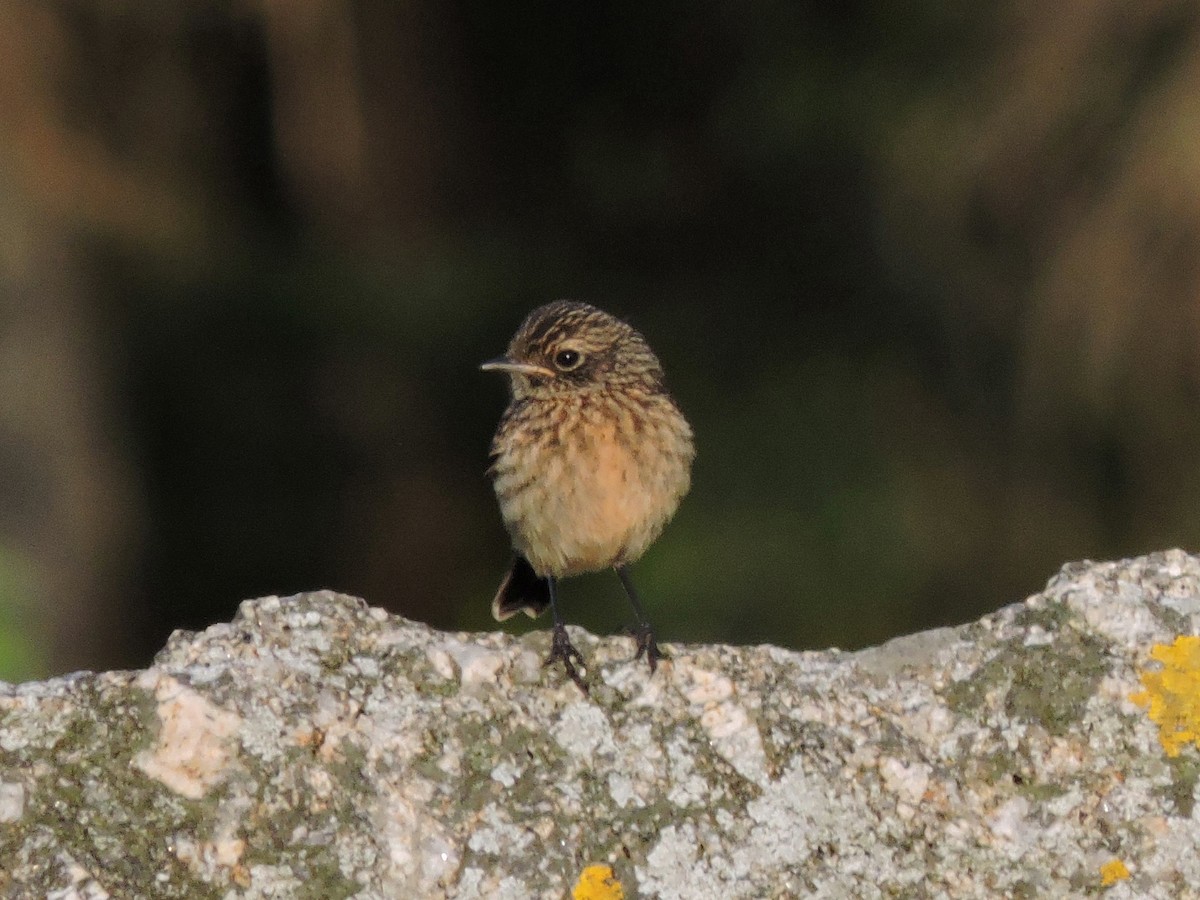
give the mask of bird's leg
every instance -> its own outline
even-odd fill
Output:
[[[546,579],[553,621],[551,650],[543,666],[549,666],[557,661],[562,663],[567,674],[586,696],[589,692],[588,687],[576,667],[576,661],[581,668],[587,668],[583,657],[571,643],[564,623],[557,608],[556,587],[556,579],[549,575]]]
[[[614,567],[633,607],[637,622],[631,631],[636,641],[637,650],[634,660],[646,655],[652,675],[659,660],[671,658],[659,649],[652,628],[645,614],[628,570],[627,566]]]

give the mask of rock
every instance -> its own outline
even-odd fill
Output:
[[[1174,550],[1126,562],[1067,565],[1042,593],[964,627],[913,635],[859,653],[787,651],[773,647],[673,646],[673,660],[652,677],[626,639],[571,635],[591,664],[589,698],[557,671],[541,669],[549,635],[446,634],[389,615],[354,598],[323,592],[246,601],[232,623],[174,636],[147,671],[75,675],[0,689],[0,895],[8,897],[594,898],[949,897],[1200,897],[1200,818],[1195,801],[1200,759],[1200,602],[1200,560]]]

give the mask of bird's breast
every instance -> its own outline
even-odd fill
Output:
[[[658,535],[689,488],[692,453],[691,430],[668,396],[614,398],[604,396],[527,405],[503,421],[495,439],[493,476],[502,514],[516,547],[540,575],[571,575],[635,561]]]

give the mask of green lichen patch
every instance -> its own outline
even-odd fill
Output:
[[[1013,668],[1012,683],[1006,699],[1005,708],[1009,716],[1039,723],[1053,735],[1064,735],[1075,729],[1083,717],[1088,700],[1094,695],[1099,682],[1109,671],[1107,645],[1098,638],[1075,633],[1072,639],[1037,648],[1027,648]]]
[[[1171,783],[1165,787],[1157,789],[1155,793],[1166,798],[1172,803],[1175,813],[1184,818],[1192,817],[1195,804],[1195,793],[1197,784],[1200,780],[1200,758],[1189,754],[1166,759],[1172,778]]]
[[[345,900],[358,894],[362,889],[362,885],[355,881],[345,877],[336,861],[328,858],[318,863],[305,866],[302,870],[297,870],[297,874],[302,874],[303,885],[296,894],[297,900]]]
[[[1077,614],[1068,604],[1061,602],[1043,602],[1023,606],[1015,612],[1012,623],[1015,628],[1025,631],[1035,628],[1054,633],[1079,626],[1080,622]]]
[[[1066,794],[1068,789],[1065,785],[1058,783],[1033,781],[1023,779],[1015,782],[1020,794],[1036,804],[1044,804]]]
[[[1052,734],[1060,736],[1072,732],[1082,720],[1087,702],[1095,693],[1098,683],[1110,671],[1109,646],[1105,641],[1076,627],[1074,614],[1062,604],[1051,603],[1041,607],[1022,611],[1016,619],[1026,627],[1038,626],[1051,636],[1047,644],[1025,645],[1024,634],[1007,642],[969,677],[951,686],[944,694],[947,704],[957,713],[982,719],[995,712],[998,705],[1008,717],[1039,724]]]
[[[255,787],[256,795],[250,810],[240,821],[239,836],[245,843],[245,850],[240,862],[249,868],[257,864],[289,873],[302,883],[303,887],[290,896],[305,898],[343,898],[352,896],[363,887],[342,873],[335,845],[331,843],[309,843],[307,836],[316,833],[336,834],[353,818],[364,803],[357,796],[368,784],[354,764],[327,763],[317,766],[308,750],[286,756],[286,762],[269,769],[253,768],[251,782]],[[311,769],[335,774],[335,782],[329,798],[315,798],[307,787],[306,773]]]
[[[1162,624],[1166,630],[1176,634],[1187,634],[1193,629],[1190,617],[1169,606],[1162,603],[1150,603],[1146,607],[1154,618]]]
[[[83,686],[76,700],[80,714],[74,716],[57,738],[51,751],[52,771],[33,784],[21,822],[8,832],[0,855],[15,860],[30,833],[47,828],[55,832],[59,846],[84,868],[103,877],[106,888],[114,889],[144,885],[153,877],[161,887],[158,896],[198,898],[218,895],[205,885],[197,885],[184,864],[177,858],[165,834],[197,834],[205,817],[200,804],[185,801],[131,766],[135,755],[153,740],[153,704],[107,702],[93,686]],[[61,886],[61,873],[47,869],[43,876],[47,892]],[[149,820],[160,825],[152,831],[142,827]]]

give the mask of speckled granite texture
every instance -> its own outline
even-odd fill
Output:
[[[1200,692],[1190,696],[1200,662],[1186,636],[1200,633],[1200,560],[1175,550],[1121,563],[1067,565],[1042,593],[967,626],[916,635],[858,653],[798,653],[770,647],[671,646],[675,658],[654,676],[629,660],[630,641],[572,633],[591,665],[592,695],[586,698],[558,672],[541,669],[548,635],[447,634],[370,609],[360,600],[324,592],[245,602],[233,623],[174,637],[147,671],[76,675],[0,689],[0,897],[548,898],[601,896],[579,878],[594,863],[613,867],[609,898],[924,897],[1200,897],[1200,818],[1196,801]]]

